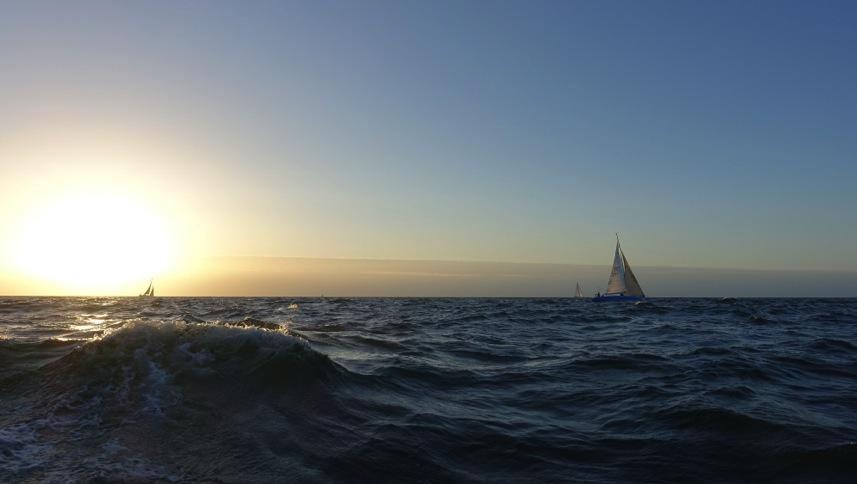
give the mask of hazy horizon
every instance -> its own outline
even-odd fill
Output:
[[[573,297],[575,283],[580,282],[587,297],[605,289],[610,265],[591,265],[462,261],[342,259],[242,256],[221,256],[199,260],[185,271],[155,279],[156,295],[182,297],[248,297],[257,296],[308,297],[324,295],[332,297]],[[634,270],[649,297],[853,297],[857,292],[857,271],[791,271],[712,268],[634,266]],[[61,285],[52,286],[41,281],[18,281],[14,287],[8,279],[0,278],[0,296],[135,296],[144,290],[148,281],[141,281],[136,285],[126,285],[116,290],[92,294],[85,290],[75,293],[62,292]]]

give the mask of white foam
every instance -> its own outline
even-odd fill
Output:
[[[0,467],[14,474],[34,469],[50,461],[52,452],[52,446],[45,442],[38,441],[34,427],[39,424],[35,423],[20,423],[0,428]]]

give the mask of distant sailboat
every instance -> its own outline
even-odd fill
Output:
[[[584,298],[584,296],[581,288],[579,282],[577,284],[576,282],[575,298]]]
[[[605,294],[598,294],[592,301],[636,301],[646,298],[620,246],[618,233],[616,234],[617,240],[613,265]]]
[[[150,283],[146,291],[142,294],[140,294],[140,297],[154,297],[154,293],[153,280],[150,280]]]

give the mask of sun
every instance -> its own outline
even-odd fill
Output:
[[[74,293],[107,294],[121,293],[129,286],[138,287],[167,269],[175,255],[175,243],[165,218],[154,212],[143,200],[133,198],[133,194],[101,189],[90,189],[74,192],[61,193],[23,214],[21,225],[13,234],[9,254],[14,267],[24,276],[51,283]]]

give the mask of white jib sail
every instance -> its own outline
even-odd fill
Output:
[[[580,298],[584,297],[580,286],[579,283],[576,283],[576,286],[575,297]]]
[[[622,252],[623,263],[625,274],[625,278],[626,294],[639,297],[645,297],[645,296],[628,262],[623,253]]]

